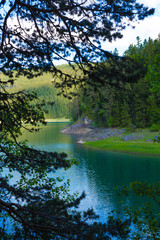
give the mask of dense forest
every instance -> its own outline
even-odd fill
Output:
[[[133,128],[136,127],[140,128],[147,127],[157,128],[160,123],[160,100],[158,94],[160,86],[159,87],[160,65],[160,38],[153,40],[150,38],[142,43],[138,36],[137,39],[137,44],[128,46],[130,47],[125,51],[124,56],[132,59],[140,64],[141,68],[138,70],[142,73],[130,83],[128,82],[120,88],[116,86],[111,86],[111,83],[106,86],[101,86],[99,91],[95,91],[93,87],[89,85],[85,88],[79,88],[78,95],[70,100],[64,96],[66,93],[59,95],[59,89],[55,88],[54,79],[51,73],[45,73],[37,78],[29,79],[20,77],[16,80],[14,85],[10,87],[10,91],[13,92],[24,89],[28,91],[35,91],[41,101],[45,100],[46,104],[44,104],[43,108],[46,118],[71,118],[74,122],[82,116],[89,116],[98,126],[113,127],[129,127]],[[65,73],[72,74],[72,68],[68,65],[62,65],[58,67]],[[133,72],[137,72],[137,69],[132,68]],[[118,55],[117,49],[113,54]],[[109,62],[105,62],[106,66],[108,66]],[[78,74],[83,74],[79,72]]]
[[[68,112],[72,113],[73,118],[78,118],[85,114],[92,117],[98,125],[104,117],[103,125],[107,126],[109,117],[113,127],[114,109],[114,104],[119,104],[122,93],[113,88],[116,80],[124,92],[125,99],[121,100],[126,115],[131,123],[134,119],[129,110],[131,99],[129,93],[135,92],[133,81],[127,81],[131,78],[133,80],[132,71],[135,78],[135,84],[139,84],[146,75],[151,93],[147,97],[152,96],[152,90],[156,99],[158,90],[157,83],[157,74],[155,70],[158,63],[158,58],[152,58],[153,64],[141,59],[131,52],[121,61],[119,57],[102,48],[102,40],[111,42],[122,38],[124,30],[129,26],[134,27],[134,22],[139,22],[154,14],[155,10],[140,3],[136,0],[101,1],[79,1],[75,0],[69,1],[55,0],[1,0],[0,5],[0,70],[1,74],[0,79],[0,184],[1,191],[0,198],[0,239],[27,240],[62,240],[66,239],[75,240],[107,240],[116,237],[127,239],[130,233],[129,227],[132,223],[136,225],[137,234],[133,234],[132,239],[159,239],[159,221],[153,219],[150,209],[145,208],[144,220],[142,224],[137,217],[137,211],[132,215],[128,213],[122,222],[119,217],[106,219],[105,223],[98,221],[97,215],[90,205],[84,210],[78,208],[81,202],[85,197],[85,192],[78,194],[76,188],[74,193],[69,189],[70,185],[69,180],[62,176],[62,172],[77,163],[72,152],[73,147],[67,147],[68,156],[62,151],[66,149],[62,144],[62,149],[56,146],[59,142],[55,135],[51,135],[53,140],[48,144],[48,134],[44,139],[44,144],[39,143],[32,146],[28,138],[22,142],[19,138],[24,130],[30,133],[38,132],[39,123],[46,124],[45,118],[67,116]],[[159,188],[150,186],[151,192],[145,187],[132,185],[133,193],[135,189],[140,190],[140,195],[148,195],[159,203]],[[63,60],[73,68],[60,69],[56,64],[57,60]],[[153,99],[148,113],[150,119],[152,108],[157,109],[157,102]],[[99,92],[93,91],[94,102],[95,106],[92,106],[90,94],[92,89],[97,87]],[[135,68],[127,56],[131,56],[141,67]],[[97,76],[96,82],[96,71],[102,70],[101,64],[108,69]],[[107,88],[107,80],[110,76],[114,80]],[[115,126],[123,126],[117,110],[119,121]],[[102,97],[101,103],[97,98],[98,92]],[[95,110],[104,114],[97,114],[98,122],[95,116]],[[109,110],[102,107],[109,103]],[[152,82],[152,69],[155,75]],[[70,97],[66,91],[70,88]],[[76,87],[79,94],[75,96]],[[78,77],[77,68],[81,71]],[[69,72],[75,69],[77,65],[75,73]],[[148,221],[146,228],[142,226]],[[84,101],[86,96],[89,102]],[[105,87],[101,88],[104,81]],[[120,76],[115,75],[118,71]],[[45,117],[42,110],[46,112]],[[122,70],[118,65],[122,65]],[[76,157],[78,152],[76,147]],[[53,81],[53,90],[51,85]]]
[[[112,86],[110,84],[106,87],[102,86],[100,87],[99,92],[95,92],[93,87],[89,85],[86,89],[80,89],[79,95],[74,102],[74,111],[72,111],[72,117],[74,120],[78,119],[82,115],[86,115],[90,117],[94,121],[96,125],[100,126],[111,127],[129,127],[133,128],[136,127],[140,128],[147,127],[157,128],[160,123],[160,101],[158,93],[160,88],[159,84],[160,70],[160,38],[153,40],[150,38],[142,43],[139,37],[137,37],[137,45],[130,45],[128,49],[124,52],[124,57],[129,57],[140,65],[140,69],[134,68],[130,70],[134,72],[140,71],[140,74],[135,74],[136,78],[131,82],[125,83],[122,87]],[[117,50],[115,50],[115,55],[117,54]],[[109,65],[106,61],[106,66]]]

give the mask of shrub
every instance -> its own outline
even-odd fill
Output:
[[[156,132],[160,131],[160,125],[156,124],[152,124],[152,125],[150,129],[151,132]]]
[[[130,123],[129,123],[126,129],[128,132],[135,132],[136,130],[136,126],[134,124]]]

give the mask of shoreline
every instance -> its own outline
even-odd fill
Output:
[[[48,123],[71,123],[71,120],[70,119],[66,119],[62,118],[63,119],[60,118],[58,119],[46,119],[44,120]]]
[[[124,152],[124,150],[116,149],[112,149],[100,147],[94,146],[91,145],[86,142],[82,144],[85,146],[85,147],[95,149],[109,152],[124,153],[129,154],[142,155],[147,156],[147,155],[155,157],[160,157],[160,153],[152,153],[150,152],[151,153],[146,152],[148,153],[143,152],[131,151],[127,150],[129,151],[125,150]],[[159,147],[160,149],[160,144]]]
[[[159,132],[152,132],[148,129],[135,129],[137,130],[132,132],[130,131],[125,130],[127,129],[115,128],[104,128],[92,127],[92,125],[87,123],[86,122],[85,118],[84,118],[71,125],[67,125],[65,128],[60,131],[63,133],[73,135],[77,135],[78,137],[77,143],[82,144],[85,146],[95,148],[101,150],[116,152],[136,154],[145,155],[160,156],[160,144],[153,142],[153,139],[157,136],[159,136]]]
[[[160,156],[160,144],[156,142],[150,141],[144,141],[145,137],[140,139],[141,140],[134,141],[136,140],[129,140],[125,141],[121,139],[118,137],[113,137],[115,138],[110,138],[102,140],[91,142],[85,142],[84,144],[85,146],[94,148],[102,150],[109,151],[119,152],[135,154],[144,155]]]

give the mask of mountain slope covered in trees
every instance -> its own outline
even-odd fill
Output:
[[[72,116],[75,120],[81,115],[86,115],[90,117],[96,124],[100,126],[111,127],[142,127],[159,126],[160,122],[160,101],[158,93],[159,86],[160,72],[160,38],[153,40],[150,38],[142,43],[137,36],[137,45],[130,45],[128,49],[124,54],[126,58],[128,57],[134,60],[138,65],[139,63],[140,68],[136,68],[131,66],[132,65],[127,66],[130,70],[131,74],[133,74],[132,81],[129,83],[123,83],[123,87],[116,86],[117,85],[100,86],[99,92],[95,92],[93,87],[88,85],[87,89],[81,89],[75,103],[77,102],[74,113]],[[108,62],[106,62],[106,68],[111,68]],[[104,71],[102,78],[108,78]],[[137,70],[139,72],[137,75]],[[118,80],[118,74],[117,77]]]
[[[39,98],[39,100],[45,100],[46,104],[44,104],[43,109],[45,114],[45,118],[63,118],[61,117],[70,118],[71,116],[70,111],[72,102],[70,101],[62,95],[58,96],[57,95],[60,91],[56,88],[55,87],[54,82],[54,78],[52,74],[53,73],[45,72],[43,74],[37,77],[31,78],[33,79],[28,79],[27,77],[23,76],[16,79],[13,86],[11,85],[8,87],[10,92],[15,92],[23,90],[31,92],[32,91],[36,92]],[[61,65],[57,67],[62,71],[69,74],[72,74],[72,68],[68,65]],[[3,75],[3,79],[7,78],[7,76]]]

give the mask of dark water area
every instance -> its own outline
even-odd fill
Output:
[[[126,204],[133,207],[137,205],[140,206],[146,199],[131,195],[127,197],[120,198],[114,190],[115,186],[119,186],[122,184],[129,185],[129,183],[137,180],[140,181],[146,181],[150,183],[160,181],[160,157],[157,157],[141,155],[110,152],[91,148],[84,146],[76,142],[76,137],[69,135],[65,135],[59,131],[67,124],[61,123],[48,123],[48,125],[43,127],[39,132],[33,133],[23,133],[23,138],[28,139],[29,143],[33,145],[37,148],[49,151],[66,152],[69,158],[79,159],[79,166],[72,166],[68,171],[60,170],[56,171],[56,175],[63,176],[67,179],[70,179],[70,189],[71,193],[78,192],[80,193],[85,190],[86,194],[86,198],[81,202],[80,207],[81,210],[85,210],[89,207],[93,207],[95,211],[100,217],[101,221],[105,222],[110,211],[114,209],[118,209],[122,206],[117,202],[123,200],[125,205]]]

